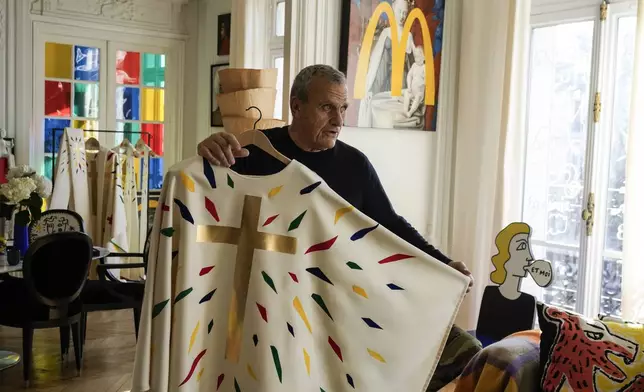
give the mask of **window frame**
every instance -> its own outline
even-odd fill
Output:
[[[284,3],[286,8],[286,0],[271,0],[269,8],[271,16],[269,26],[270,35],[269,44],[269,64],[267,64],[267,68],[273,68],[275,59],[281,57],[285,59],[285,36],[277,36],[276,31],[276,19],[277,7],[279,3]],[[282,101],[282,110],[280,114],[274,113],[270,115],[277,119],[282,119],[283,109],[288,102],[287,97],[288,93],[282,90],[282,96],[277,96],[276,99]],[[286,35],[286,13],[285,11],[284,30]],[[280,86],[276,86],[277,90],[280,91]],[[286,62],[284,62],[284,68],[286,67]],[[283,69],[283,76],[285,73],[285,69]]]
[[[98,28],[90,29],[80,26],[34,21],[33,26],[33,44],[29,49],[32,54],[33,62],[30,100],[31,104],[31,121],[28,140],[28,158],[22,158],[38,171],[42,167],[44,160],[43,148],[44,144],[43,122],[44,116],[44,42],[56,42],[52,37],[62,37],[60,43],[81,44],[101,41],[100,67],[99,94],[107,94],[101,97],[99,107],[100,129],[116,129],[116,110],[114,101],[110,95],[115,93],[115,76],[111,71],[115,65],[108,62],[109,43],[119,43],[124,48],[129,47],[136,51],[155,53],[162,53],[166,55],[166,68],[171,72],[166,72],[165,92],[164,144],[163,165],[164,175],[168,168],[181,160],[183,148],[183,135],[180,130],[183,123],[183,91],[185,43],[182,36],[167,34],[156,37],[150,36],[139,30],[126,28],[112,31]],[[100,47],[90,43],[86,46]]]
[[[612,125],[615,86],[611,83],[615,76],[618,24],[621,17],[636,15],[636,0],[619,0],[608,5],[606,20],[602,20],[599,0],[579,2],[560,2],[556,5],[534,6],[530,26],[530,42],[532,42],[535,29],[563,24],[594,20],[593,44],[589,91],[588,127],[587,132],[582,206],[586,208],[591,192],[595,198],[594,223],[592,235],[588,235],[583,221],[578,245],[579,253],[577,269],[577,287],[575,311],[593,317],[600,313],[602,293],[602,274],[604,266],[607,198],[613,130]],[[596,92],[600,92],[602,107],[599,122],[594,121],[593,106]],[[532,240],[532,245],[564,250],[578,250],[571,246],[550,246],[547,241]],[[530,104],[528,91],[525,114],[526,125],[523,131],[527,136],[529,129],[528,121]],[[532,53],[530,56],[526,84],[529,89],[533,65]],[[527,163],[525,159],[523,171],[523,184],[521,195],[525,194]],[[522,197],[521,214],[525,214],[525,197]],[[539,297],[543,296],[544,291],[540,290]],[[523,153],[527,155],[527,144]]]

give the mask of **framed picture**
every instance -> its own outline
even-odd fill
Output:
[[[341,28],[340,69],[347,77],[351,105],[348,110],[345,122],[346,126],[373,128],[408,129],[435,131],[438,102],[438,85],[441,62],[445,0],[343,0]],[[392,42],[391,36],[398,36],[398,42]]]
[[[229,63],[223,64],[211,65],[211,86],[210,90],[211,110],[211,127],[219,127],[223,126],[222,117],[217,103],[216,96],[223,92],[219,80],[218,71],[229,67]]]
[[[231,19],[231,15],[229,12],[228,14],[218,15],[218,30],[217,40],[218,44],[217,51],[218,56],[228,56],[230,53],[230,47]]]

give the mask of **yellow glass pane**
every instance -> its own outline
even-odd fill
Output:
[[[61,44],[48,42],[45,45],[45,77],[49,78],[70,79],[72,78],[72,45]]]
[[[144,121],[153,121],[164,122],[164,89],[143,88],[142,91],[143,98],[142,99],[142,108],[141,119]]]
[[[88,130],[99,130],[98,120],[73,120],[72,125],[73,128]],[[85,140],[89,139],[91,137],[98,139],[98,132],[84,132],[84,136]]]

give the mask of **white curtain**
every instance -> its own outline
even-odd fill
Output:
[[[638,0],[638,18],[636,34],[634,72],[630,114],[631,118],[627,146],[624,222],[624,232],[622,302],[622,315],[625,320],[644,322],[644,261],[643,257],[644,253],[641,247],[644,221],[644,155],[642,151],[644,144],[644,84],[644,0]]]
[[[453,259],[465,262],[473,273],[476,283],[460,309],[457,325],[472,330],[476,325],[481,296],[491,273],[494,238],[504,225],[520,217],[520,199],[516,196],[521,188],[521,169],[523,114],[525,103],[525,83],[531,0],[463,0],[462,5],[460,63],[458,69],[458,88],[455,151],[453,211],[450,241],[450,255]],[[513,162],[506,166],[504,162]]]
[[[266,68],[269,61],[269,22],[270,9],[269,11],[270,2],[265,0],[234,0],[232,3],[231,20],[231,48],[229,60],[231,68]]]

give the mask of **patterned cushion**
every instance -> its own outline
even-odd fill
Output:
[[[542,330],[541,344],[541,384],[544,392],[561,391],[631,392],[644,391],[644,325],[587,318],[555,307],[539,303],[537,306],[540,326]]]
[[[32,225],[30,231],[30,243],[34,241],[35,239],[45,235],[58,232],[83,231],[81,221],[74,215],[65,211],[50,211],[44,213],[39,220]]]

